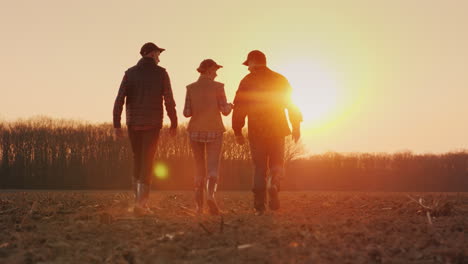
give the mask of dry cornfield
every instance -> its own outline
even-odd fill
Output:
[[[0,189],[128,189],[130,185],[132,158],[128,140],[113,141],[111,124],[91,124],[83,122],[51,119],[46,117],[13,122],[0,122]],[[284,190],[325,190],[358,191],[468,191],[468,153],[463,151],[441,154],[414,154],[410,152],[394,153],[339,153],[331,152],[306,156],[302,144],[296,145],[288,138],[286,145],[286,174],[282,182]],[[155,161],[165,163],[171,176],[163,180],[155,179],[158,190],[189,190],[193,188],[194,166],[185,126],[181,125],[178,136],[174,138],[169,136],[166,129],[162,129]],[[220,188],[224,190],[247,190],[251,189],[252,167],[248,145],[236,145],[233,133],[229,130],[224,138],[220,172],[221,179]]]

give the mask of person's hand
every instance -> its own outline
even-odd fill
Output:
[[[245,139],[243,135],[242,134],[240,135],[236,135],[236,140],[237,144],[241,145],[245,144]]]
[[[295,143],[297,143],[300,138],[301,134],[300,133],[300,129],[293,129],[292,133],[292,137]]]
[[[175,137],[177,134],[177,128],[173,128],[172,126],[169,130],[169,132],[170,136]]]
[[[121,128],[114,128],[114,132],[113,136],[114,140],[122,139],[124,137],[123,132]]]

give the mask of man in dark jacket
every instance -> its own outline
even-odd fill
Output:
[[[118,94],[114,104],[113,115],[113,121],[115,134],[116,138],[121,138],[123,135],[121,128],[121,116],[124,102],[126,106],[126,123],[128,127],[128,133],[133,153],[134,168],[133,181],[133,190],[135,194],[135,202],[134,212],[138,214],[152,213],[147,204],[152,180],[153,162],[160,130],[163,124],[163,102],[171,122],[170,133],[172,136],[176,136],[177,123],[176,106],[173,96],[169,76],[165,69],[159,66],[159,56],[164,49],[160,48],[153,43],[146,43],[141,47],[140,54],[142,57],[137,64],[126,71],[120,86]]]
[[[244,65],[249,67],[250,74],[244,77],[241,81],[234,100],[234,107],[232,125],[238,143],[243,145],[244,139],[242,129],[245,124],[245,118],[248,117],[248,136],[252,158],[255,169],[253,190],[254,196],[254,207],[259,214],[264,213],[268,188],[269,200],[269,206],[271,210],[278,210],[280,206],[278,194],[280,187],[280,178],[283,174],[284,152],[285,137],[291,133],[285,112],[286,108],[292,127],[292,137],[296,143],[300,137],[300,124],[303,118],[300,112],[294,105],[291,100],[292,89],[287,79],[283,76],[269,69],[266,65],[266,57],[261,51],[255,50],[249,53]]]

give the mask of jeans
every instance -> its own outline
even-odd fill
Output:
[[[134,168],[133,181],[145,184],[150,185],[152,181],[154,156],[157,148],[157,144],[159,136],[160,129],[136,130],[129,128],[128,131],[130,141],[133,153]]]
[[[276,185],[278,192],[280,188],[280,179],[284,172],[284,158],[285,142],[284,137],[267,137],[256,135],[249,135],[249,141],[252,159],[254,164],[255,171],[254,175],[253,188],[253,193],[260,193],[266,191],[267,185],[267,181],[270,180],[271,185]],[[268,171],[270,177],[267,178]]]
[[[213,178],[218,179],[219,175],[219,163],[222,146],[223,138],[222,136],[211,142],[199,142],[191,140],[190,141],[196,165],[197,172],[195,178],[195,186],[199,187],[204,184],[206,178]]]

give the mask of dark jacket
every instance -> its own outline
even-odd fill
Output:
[[[241,81],[234,100],[234,108],[232,122],[232,126],[236,135],[240,135],[245,124],[245,118],[248,117],[248,130],[249,136],[274,137],[284,137],[291,133],[285,112],[287,108],[290,122],[291,122],[293,129],[298,129],[302,120],[302,115],[297,107],[292,103],[291,96],[292,89],[287,79],[282,75],[271,70],[265,66],[260,66],[255,68]]]
[[[152,58],[148,58],[142,57],[137,64],[126,71],[123,79],[116,99],[114,104],[113,115],[113,123],[115,128],[121,128],[121,115],[124,102],[126,106],[126,122],[127,126],[161,128],[163,121],[163,100],[165,105],[167,113],[171,121],[171,127],[177,127],[177,116],[169,76],[165,69],[157,65]]]

